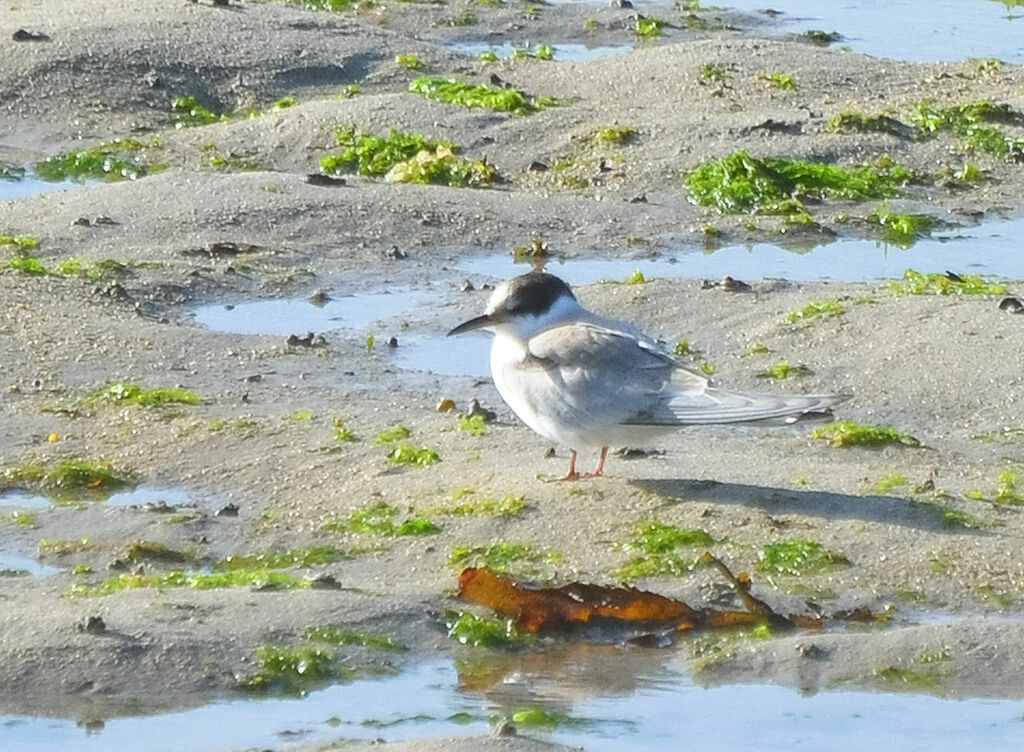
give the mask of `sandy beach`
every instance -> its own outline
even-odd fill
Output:
[[[936,176],[886,204],[893,211],[932,214],[953,227],[1024,213],[1024,172],[1013,160],[969,150],[950,133],[920,140],[882,132],[835,133],[825,126],[840,111],[906,114],[924,98],[944,106],[986,100],[1024,112],[1024,71],[1021,67],[909,63],[875,58],[774,35],[770,18],[701,12],[725,30],[695,32],[678,23],[627,53],[574,63],[521,58],[487,63],[449,46],[463,40],[632,46],[635,10],[571,5],[383,4],[343,13],[313,12],[291,3],[24,0],[3,13],[0,65],[0,159],[26,166],[50,154],[130,137],[142,143],[137,156],[166,167],[147,176],[0,202],[0,233],[35,237],[34,257],[49,270],[70,258],[123,264],[118,280],[0,270],[0,466],[12,467],[76,457],[107,460],[155,491],[136,505],[76,504],[31,510],[31,521],[0,513],[2,552],[34,557],[43,541],[90,540],[84,550],[45,558],[60,574],[0,579],[0,713],[90,718],[189,707],[236,693],[262,643],[296,644],[310,625],[333,624],[394,636],[408,646],[399,663],[453,652],[437,614],[459,604],[452,548],[512,540],[560,555],[537,565],[535,581],[611,583],[628,556],[619,544],[645,519],[707,532],[734,571],[751,570],[758,596],[786,610],[816,599],[830,612],[859,606],[894,615],[887,627],[789,634],[740,644],[735,654],[703,669],[703,682],[772,681],[811,692],[835,685],[876,688],[878,666],[913,667],[922,650],[944,649],[943,696],[1024,697],[1023,507],[991,500],[1009,473],[1023,475],[1024,382],[1020,355],[1024,318],[999,309],[1001,299],[1024,293],[1024,282],[1007,281],[1005,295],[895,295],[881,284],[749,279],[750,292],[732,292],[683,275],[633,285],[592,283],[576,289],[588,308],[632,320],[668,344],[690,340],[689,367],[712,364],[714,382],[735,389],[853,393],[836,417],[909,432],[921,446],[834,447],[800,427],[689,430],[670,435],[647,457],[611,457],[605,479],[549,484],[568,459],[516,420],[485,374],[401,368],[402,343],[424,337],[444,362],[443,334],[486,305],[488,278],[467,273],[459,263],[542,242],[558,258],[668,258],[685,246],[770,242],[812,247],[831,235],[875,237],[867,217],[878,201],[808,202],[816,224],[803,229],[773,216],[719,213],[692,204],[681,181],[699,162],[735,151],[854,165],[886,156],[926,176],[953,175],[970,161],[986,179],[956,187]],[[98,584],[133,541],[157,541],[207,564],[234,555],[332,545],[351,554],[300,572],[338,586],[291,590],[139,588],[86,598],[67,595],[73,583]],[[345,125],[384,136],[391,128],[449,140],[463,156],[492,164],[502,180],[486,189],[402,184],[349,174],[339,186],[307,181]],[[331,297],[388,292],[414,300],[407,311],[354,328],[315,330],[324,340],[308,347],[284,334],[221,332],[196,323],[198,307],[308,297],[319,291]],[[410,80],[427,73],[486,83],[493,78],[559,104],[525,116],[439,103],[407,91]],[[769,542],[811,539],[847,558],[849,565],[799,577],[758,574],[759,553]],[[405,516],[428,515],[442,528],[433,536],[374,536],[329,525],[382,500]],[[201,403],[154,408],[84,399],[114,383],[187,388]],[[400,423],[442,459],[429,467],[394,466],[374,437]],[[700,604],[722,579],[711,570],[634,580],[634,585]],[[477,499],[523,497],[518,515],[438,515],[457,488]],[[258,111],[201,127],[175,128],[170,102],[189,94],[215,112]],[[474,397],[498,416],[481,437],[460,430],[456,415],[435,409],[447,397],[463,411]],[[540,750],[546,743],[516,738],[463,740],[466,749]],[[824,299],[838,302],[843,313],[791,324],[787,314]],[[800,378],[766,379],[757,375],[779,359],[809,367]],[[359,670],[380,667],[379,653],[353,646],[345,662]],[[626,144],[606,144],[594,135],[616,125],[635,130]],[[781,70],[799,82],[795,91],[772,88],[759,75]],[[160,509],[161,489],[185,489],[183,509]],[[452,742],[390,744],[395,749],[456,749]],[[421,71],[395,64],[397,55],[415,55]],[[100,635],[81,627],[96,615],[106,624]],[[471,10],[477,23],[460,27],[449,20]],[[727,73],[716,81],[700,74],[709,63]],[[14,42],[18,28],[48,39]],[[340,420],[355,440],[336,440]],[[0,245],[1,268],[16,252]]]

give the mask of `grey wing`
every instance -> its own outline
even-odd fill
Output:
[[[666,409],[669,399],[680,391],[697,394],[707,390],[707,380],[701,376],[681,369],[674,359],[658,350],[655,344],[641,335],[593,323],[579,322],[547,330],[531,338],[528,344],[529,360],[524,365],[524,371],[535,370],[534,376],[522,375],[545,384],[552,394],[574,411],[581,424],[633,424],[640,425],[675,424],[679,421]]]
[[[673,358],[659,351],[654,343],[641,335],[592,323],[575,323],[547,330],[530,339],[528,346],[530,357],[522,366],[520,377],[527,383],[527,391],[535,395],[543,392],[545,406],[560,404],[579,425],[605,425],[668,426],[747,422],[825,412],[850,396],[846,394],[801,395],[776,395],[730,391],[711,386],[705,377],[681,367]]]

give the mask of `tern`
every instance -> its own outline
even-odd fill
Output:
[[[729,391],[712,386],[705,376],[686,369],[632,324],[596,315],[581,306],[568,284],[556,276],[542,272],[532,272],[500,283],[492,294],[484,313],[453,328],[447,336],[480,329],[494,333],[490,356],[491,373],[498,392],[515,414],[536,433],[569,449],[571,463],[563,480],[602,476],[609,447],[636,447],[681,426],[751,422],[776,418],[798,419],[801,415],[828,412],[831,407],[849,398],[849,394],[775,395]],[[601,450],[595,470],[582,476],[576,469],[577,452],[584,448]]]

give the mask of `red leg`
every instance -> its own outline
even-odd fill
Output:
[[[601,450],[598,463],[594,471],[588,474],[587,477],[603,477],[603,469],[608,451],[609,447],[605,446]]]
[[[565,481],[570,481],[579,479],[580,475],[575,467],[577,456],[577,451],[570,449],[570,462],[568,471],[565,476],[558,478],[554,478],[554,480]]]

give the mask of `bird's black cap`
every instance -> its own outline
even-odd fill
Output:
[[[544,272],[532,272],[507,281],[504,298],[494,311],[464,322],[450,331],[449,336],[499,323],[515,316],[541,316],[549,310],[558,298],[565,296],[575,299],[570,287],[558,277]]]

